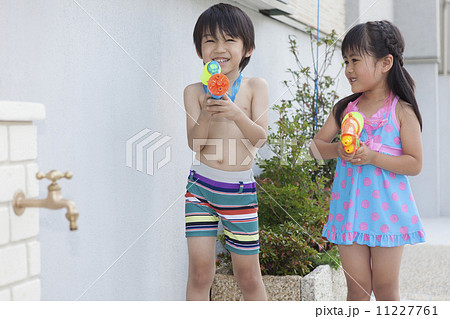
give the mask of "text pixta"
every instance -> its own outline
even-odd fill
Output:
[[[341,307],[327,307],[326,306],[322,307],[316,308],[316,319],[317,317],[326,316],[337,316],[354,317],[358,315],[359,313],[359,308],[354,308],[350,306],[346,312],[347,309],[343,310],[345,309]]]

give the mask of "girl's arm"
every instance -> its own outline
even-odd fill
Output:
[[[420,173],[422,166],[422,147],[420,125],[418,120],[413,110],[410,105],[400,100],[397,109],[397,116],[400,127],[400,135],[403,151],[403,155],[397,156],[393,156],[384,154],[370,150],[367,146],[363,145],[355,154],[354,159],[350,161],[353,165],[371,164],[397,174],[416,176]]]
[[[348,161],[353,158],[354,154],[347,154],[344,150],[342,143],[338,142],[332,143],[331,142],[338,133],[340,129],[336,124],[335,118],[333,112],[331,112],[328,118],[323,126],[316,135],[312,141],[309,149],[310,155],[317,159],[321,160],[325,160],[340,157],[344,160]]]
[[[204,92],[198,90],[203,88],[196,84],[191,84],[184,89],[184,101],[185,107],[187,124],[186,122],[188,142],[189,147],[195,152],[200,152],[205,146],[208,139],[208,134],[211,117],[211,113],[206,111],[204,105],[199,105],[198,95]],[[209,94],[205,96],[204,104],[205,104]]]

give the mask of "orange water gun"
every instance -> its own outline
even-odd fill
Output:
[[[215,99],[219,99],[228,91],[230,83],[226,75],[222,74],[220,66],[217,61],[212,60],[205,65],[201,74],[201,81],[207,88],[211,95]]]
[[[364,119],[360,112],[349,112],[344,118],[342,122],[341,129],[341,142],[344,146],[345,152],[350,154],[355,152],[359,149],[360,145],[360,137],[364,124]]]

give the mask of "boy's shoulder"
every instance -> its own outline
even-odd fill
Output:
[[[243,81],[244,79],[249,87],[256,89],[268,89],[268,83],[264,78],[258,77],[243,77]]]
[[[184,91],[186,95],[187,94],[204,93],[203,84],[200,82],[195,82],[197,83],[193,83],[186,86]]]
[[[260,77],[243,77],[243,82],[246,88],[251,95],[251,96],[262,95],[268,95],[269,89],[268,82],[264,79]]]

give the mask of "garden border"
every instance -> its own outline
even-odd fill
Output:
[[[269,301],[346,301],[347,288],[344,273],[341,267],[337,270],[333,269],[328,265],[320,265],[310,273],[302,278],[301,276],[263,276],[263,281],[266,288],[267,296]],[[212,301],[234,301],[243,300],[243,297],[233,275],[216,273],[210,293]]]

